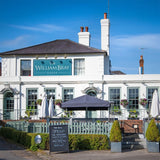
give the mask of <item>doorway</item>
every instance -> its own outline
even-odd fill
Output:
[[[86,111],[86,118],[97,118],[97,111]],[[97,94],[95,90],[90,90],[86,92],[87,94],[87,95],[95,97],[97,96]]]

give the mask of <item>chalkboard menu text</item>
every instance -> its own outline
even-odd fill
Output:
[[[58,151],[69,152],[68,134],[68,125],[52,125],[54,126],[50,126],[50,133],[49,131],[50,137],[50,152],[54,152]]]

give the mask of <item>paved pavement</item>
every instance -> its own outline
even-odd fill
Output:
[[[133,151],[125,151],[121,153],[112,153],[109,151],[84,151],[65,153],[60,153],[62,152],[57,153],[53,153],[49,154],[49,151],[44,151],[32,152],[27,150],[20,146],[7,141],[1,137],[0,138],[0,160],[160,160],[160,153],[148,153],[146,149],[139,150]]]

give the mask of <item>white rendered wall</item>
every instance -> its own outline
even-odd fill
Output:
[[[104,64],[106,69],[108,65],[108,62],[104,61],[104,55],[100,53],[96,53],[98,54],[91,54],[93,55],[88,54],[76,55],[71,55],[67,56],[67,59],[72,59],[72,75],[70,76],[74,76],[74,59],[81,59],[81,58],[85,59],[85,75],[101,75],[101,77],[104,73]],[[36,59],[35,57],[31,56],[26,56],[28,57],[20,56],[22,57],[7,58],[3,58],[2,61],[2,77],[9,77],[20,76],[20,70],[21,66],[20,61],[23,60],[31,60],[31,76],[33,76],[33,60]],[[58,56],[57,59],[64,59],[64,55],[60,55],[62,56]],[[48,56],[47,60],[48,59],[55,59],[55,57],[53,56]],[[39,59],[45,59],[45,57],[43,56],[39,56]],[[63,79],[64,76],[59,77]],[[37,76],[33,77],[37,79]],[[26,75],[25,78],[27,78]],[[44,77],[46,76],[41,76]],[[56,77],[58,76],[53,76]]]
[[[90,46],[90,33],[88,32],[80,32],[78,33],[79,39],[79,43],[87,46]]]

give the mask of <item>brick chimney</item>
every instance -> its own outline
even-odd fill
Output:
[[[110,22],[108,18],[107,20],[107,13],[104,13],[104,19],[101,19],[100,24],[101,22],[101,49],[107,51],[108,57],[110,53],[109,54],[110,42]]]
[[[140,56],[139,65],[139,74],[144,74],[144,64],[143,55]]]
[[[85,32],[83,31],[84,29],[84,27],[80,27],[80,32],[78,33],[79,39],[79,43],[87,46],[90,46],[90,33],[88,31],[88,27],[85,27]]]

